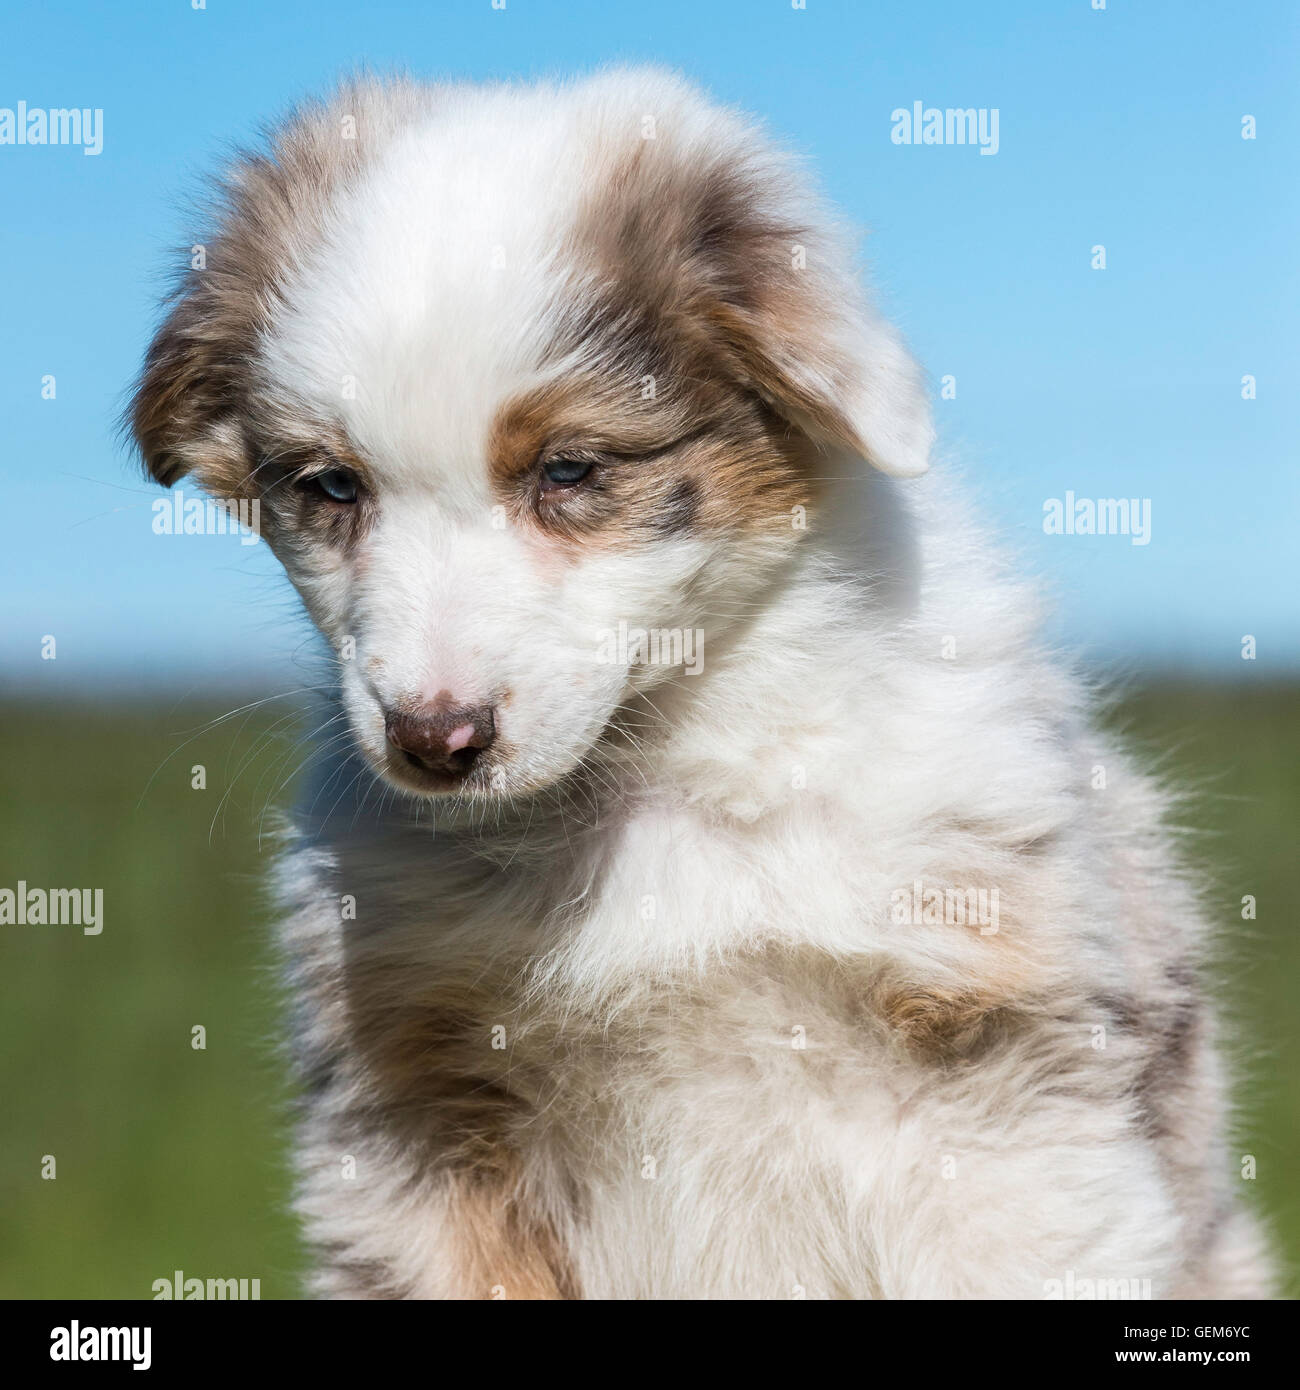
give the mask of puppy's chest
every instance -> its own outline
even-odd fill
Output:
[[[864,1267],[854,1252],[802,1248],[811,1229],[823,1246],[838,1230],[848,1173],[894,1172],[903,1125],[931,1124],[914,1109],[919,1081],[943,1074],[899,1037],[898,1000],[909,1018],[936,1001],[899,975],[887,952],[836,953],[793,932],[754,930],[781,922],[772,872],[744,874],[733,857],[707,882],[694,847],[675,854],[614,857],[568,919],[556,925],[554,905],[575,899],[572,885],[540,883],[523,893],[496,876],[426,879],[424,866],[373,880],[368,929],[308,933],[334,966],[303,973],[324,983],[320,1014],[336,1021],[352,1097],[364,1098],[364,1122],[423,1174],[449,1170],[473,1185],[483,1173],[512,1173],[536,1203],[536,1219],[568,1234],[578,1284],[633,1298],[671,1289],[785,1298],[801,1287],[843,1292],[827,1268]],[[724,1261],[706,1235],[721,1221],[739,1244]],[[847,915],[848,908],[831,892],[802,910]],[[633,1229],[644,1249],[634,1261],[619,1257]]]
[[[558,1212],[578,1286],[622,1297],[724,1294],[777,1298],[844,1294],[827,1271],[853,1263],[847,1252],[828,1258],[823,1246],[839,1241],[847,1170],[888,1172],[909,1085],[895,1070],[888,1044],[873,1028],[773,977],[765,963],[752,961],[702,990],[687,989],[609,1019],[516,1015],[473,1087],[478,1104],[500,1106],[489,1128],[545,1211]],[[725,1228],[729,1252],[722,1255],[708,1233]]]
[[[405,1007],[382,1003],[382,1017],[352,1016],[352,1041],[363,1050],[369,1099],[382,1098],[398,1126],[420,1116],[420,1147],[439,1164],[468,1167],[503,1156],[548,1182],[561,1172],[575,1190],[621,1192],[618,1203],[639,1206],[675,1188],[703,1163],[728,1192],[745,1191],[758,1173],[798,1164],[825,1143],[833,1147],[845,1118],[845,1097],[853,1097],[852,1125],[883,1129],[893,1122],[906,1082],[889,1080],[901,1065],[887,1028],[875,1017],[869,993],[833,976],[827,961],[785,953],[738,959],[706,976],[660,980],[655,988],[592,1002],[534,987],[504,959],[450,988],[445,978],[413,992]]]
[[[709,1115],[808,1117],[860,1074],[882,1075],[900,1051],[895,1017],[901,999],[909,1016],[932,1001],[896,974],[883,950],[840,955],[806,928],[805,917],[841,936],[858,925],[863,898],[846,872],[814,884],[758,840],[696,832],[662,816],[646,816],[602,844],[595,873],[534,875],[528,880],[452,853],[409,855],[376,874],[374,860],[340,867],[350,882],[368,869],[367,924],[310,935],[335,967],[305,973],[328,984],[322,1000],[347,1033],[339,1041],[365,1076],[365,1089],[402,1117],[426,1116],[430,1129],[488,1144],[582,1146],[581,1136],[599,1132],[620,1163],[642,1160],[652,1139]],[[808,862],[798,839],[793,861]]]

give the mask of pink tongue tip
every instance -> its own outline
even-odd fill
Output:
[[[467,746],[474,734],[474,727],[472,723],[467,723],[453,730],[446,738],[446,748],[449,753],[457,751]]]

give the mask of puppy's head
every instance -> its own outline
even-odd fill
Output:
[[[414,793],[525,794],[563,777],[590,753],[633,694],[701,666],[699,645],[759,603],[802,536],[828,454],[854,455],[899,476],[925,469],[931,429],[915,370],[895,337],[866,310],[824,216],[793,169],[753,128],[664,74],[618,71],[573,87],[477,88],[357,85],[289,120],[264,154],[244,157],[229,174],[203,268],[189,270],[150,350],[133,404],[132,427],[152,476],[169,485],[188,474],[218,498],[258,500],[262,529],[339,658],[343,695],[356,740],[373,767]]]

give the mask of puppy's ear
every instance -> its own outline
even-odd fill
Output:
[[[897,333],[874,313],[858,286],[848,249],[840,243],[831,215],[806,184],[794,163],[771,149],[761,134],[744,122],[715,116],[712,128],[691,147],[674,149],[670,139],[642,142],[621,179],[622,204],[609,209],[623,267],[639,263],[647,270],[652,303],[674,306],[685,320],[704,325],[717,360],[814,441],[849,449],[889,475],[909,477],[926,472],[934,434],[922,376]]]
[[[204,220],[210,224],[203,267],[184,270],[168,316],[152,341],[126,417],[150,475],[169,487],[192,470],[204,486],[233,497],[249,485],[244,420],[259,405],[255,371],[259,344],[282,290],[283,268],[299,262],[320,231],[332,191],[355,176],[371,147],[436,105],[435,91],[402,79],[382,83],[364,75],[346,81],[328,101],[300,106],[269,134],[267,149],[238,154],[210,191]],[[354,125],[354,138],[340,139],[340,124],[345,118]]]
[[[131,430],[149,475],[165,486],[171,486],[196,466],[207,451],[206,442],[221,431],[221,424],[234,399],[240,340],[235,324],[226,322],[220,305],[204,287],[183,290],[151,343],[131,400],[128,416]]]
[[[814,280],[815,270],[787,271],[791,284],[781,284],[782,276],[765,276],[754,308],[742,311],[728,305],[723,312],[731,347],[755,392],[815,441],[845,447],[890,476],[915,477],[927,471],[934,435],[921,373],[893,329],[860,304],[835,302],[823,286],[799,281],[800,274]]]
[[[794,171],[778,166],[746,174],[744,168],[722,172],[723,185],[706,200],[705,210],[731,219],[731,227],[712,225],[707,215],[697,243],[713,261],[714,318],[754,390],[815,441],[848,448],[888,475],[911,478],[927,471],[934,430],[921,373],[894,329],[874,313],[855,281],[848,252],[837,243],[827,213],[798,185]]]

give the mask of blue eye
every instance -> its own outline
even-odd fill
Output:
[[[333,501],[343,504],[356,503],[358,493],[356,477],[345,469],[333,469],[313,476],[310,481],[318,490]]]
[[[543,468],[545,482],[556,488],[573,486],[582,481],[592,470],[593,464],[587,461],[560,458],[547,462]]]

